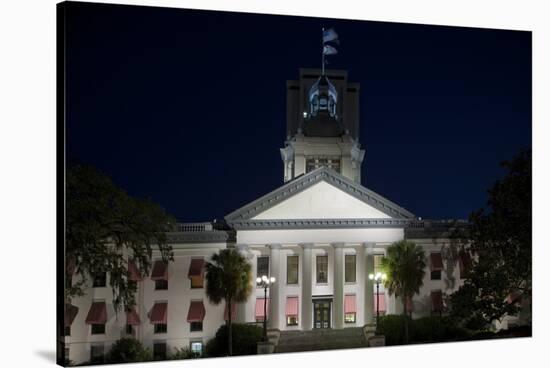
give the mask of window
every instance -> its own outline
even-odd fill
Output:
[[[346,313],[345,316],[345,323],[355,323],[356,321],[356,313]]]
[[[327,254],[322,256],[317,256],[316,259],[316,282],[319,283],[327,283],[328,281],[328,258]]]
[[[127,324],[126,327],[126,334],[128,335],[132,335],[133,337],[134,333],[134,328],[131,324]]]
[[[378,255],[373,255],[374,265],[374,274],[379,273],[377,272],[382,272],[382,268],[381,266],[382,258],[385,256],[381,254],[376,254]]]
[[[288,256],[287,259],[287,284],[298,284],[298,276],[299,272],[298,263],[299,257],[297,256]]]
[[[167,324],[155,324],[154,327],[154,333],[167,333]]]
[[[441,272],[443,268],[443,263],[441,253],[437,252],[432,252],[430,255],[430,262],[431,280],[441,280]]]
[[[355,255],[347,254],[349,255],[345,255],[345,282],[350,283],[355,283],[356,281],[356,255]]]
[[[287,316],[287,326],[293,326],[298,325],[298,321],[297,316]]]
[[[164,342],[155,342],[153,346],[153,359],[156,360],[161,360],[166,359],[166,350],[167,352],[166,343]]]
[[[309,172],[321,167],[327,167],[332,169],[337,172],[340,172],[340,159],[337,157],[307,157],[306,160],[306,172]]]
[[[91,345],[90,358],[90,362],[93,363],[103,363],[104,361],[104,345],[102,344],[93,344],[95,345]]]
[[[72,287],[72,275],[66,275],[66,288],[68,288]]]
[[[194,353],[201,355],[202,353],[203,345],[202,341],[191,341],[190,344],[190,350]]]
[[[199,288],[203,288],[204,283],[203,282],[203,277],[192,277],[190,278],[191,282],[191,288],[194,289]]]
[[[100,272],[96,274],[95,274],[93,278],[93,287],[105,287],[106,285],[106,272]]]
[[[91,327],[91,334],[105,334],[105,324],[92,324]]]
[[[65,326],[64,331],[64,336],[70,336],[71,334],[71,326]]]
[[[434,270],[432,271],[431,272],[431,280],[441,280],[441,270]]]
[[[203,329],[203,322],[201,321],[196,321],[194,322],[190,322],[190,330],[191,332],[195,332],[202,331]]]
[[[257,258],[257,277],[260,277],[264,275],[269,276],[269,257],[267,256],[262,256]]]
[[[155,280],[155,290],[167,290],[168,288],[168,280],[160,279],[159,280]]]

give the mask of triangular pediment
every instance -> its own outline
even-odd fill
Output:
[[[414,215],[396,204],[328,168],[323,167],[296,178],[268,194],[248,204],[226,216],[227,223],[247,221],[314,219],[357,219],[362,220],[375,219],[379,220],[390,219],[413,219]]]

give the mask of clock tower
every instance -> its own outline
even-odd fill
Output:
[[[299,80],[287,81],[287,123],[285,147],[280,150],[284,166],[284,182],[288,181],[317,168],[325,166],[360,184],[361,180],[361,166],[365,153],[359,142],[359,84],[348,82],[347,77],[347,72],[343,70],[327,70],[311,69],[300,69]]]

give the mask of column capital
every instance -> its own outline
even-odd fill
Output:
[[[314,244],[312,243],[300,243],[299,246],[304,249],[310,249],[314,247]]]
[[[367,250],[367,254],[373,254],[373,250],[376,244],[375,242],[364,242],[363,245],[363,247]]]
[[[249,245],[247,244],[241,243],[239,243],[235,245],[235,248],[239,250],[240,251],[247,251],[249,249]]]
[[[281,244],[275,243],[271,243],[273,244],[267,244],[268,247],[273,250],[274,249],[280,249],[282,248]]]
[[[331,246],[335,248],[342,248],[346,245],[345,244],[344,242],[333,242],[335,243],[331,243]]]

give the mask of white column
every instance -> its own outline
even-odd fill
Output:
[[[366,257],[363,261],[365,265],[365,275],[364,308],[364,313],[365,319],[364,324],[369,324],[373,323],[374,311],[374,284],[373,280],[370,280],[368,276],[370,273],[374,273],[374,258],[372,249],[374,245],[371,243],[365,243],[364,245]]]
[[[301,302],[301,324],[302,330],[312,330],[312,316],[313,312],[312,301],[312,251],[313,243],[305,243],[299,245],[303,248],[302,265],[302,290],[300,304]]]
[[[280,244],[269,244],[270,252],[270,272],[272,276],[276,278],[275,284],[270,287],[269,292],[270,301],[269,308],[269,327],[275,329],[280,329],[279,323],[280,321],[280,292],[281,284],[286,281],[281,279],[280,268],[280,260],[281,256],[280,252],[281,246]]]
[[[252,293],[246,302],[236,304],[237,308],[237,321],[241,323],[250,322],[256,321],[254,317],[255,301],[255,291],[256,287],[255,284],[256,262],[256,258],[250,250],[247,244],[237,244],[236,247],[239,250],[240,254],[244,256],[250,264],[252,269],[252,279],[251,281],[253,285]]]
[[[333,314],[334,328],[339,329],[344,327],[344,251],[343,253],[344,243],[334,243],[331,245],[335,248],[334,257],[334,291],[333,310]]]

